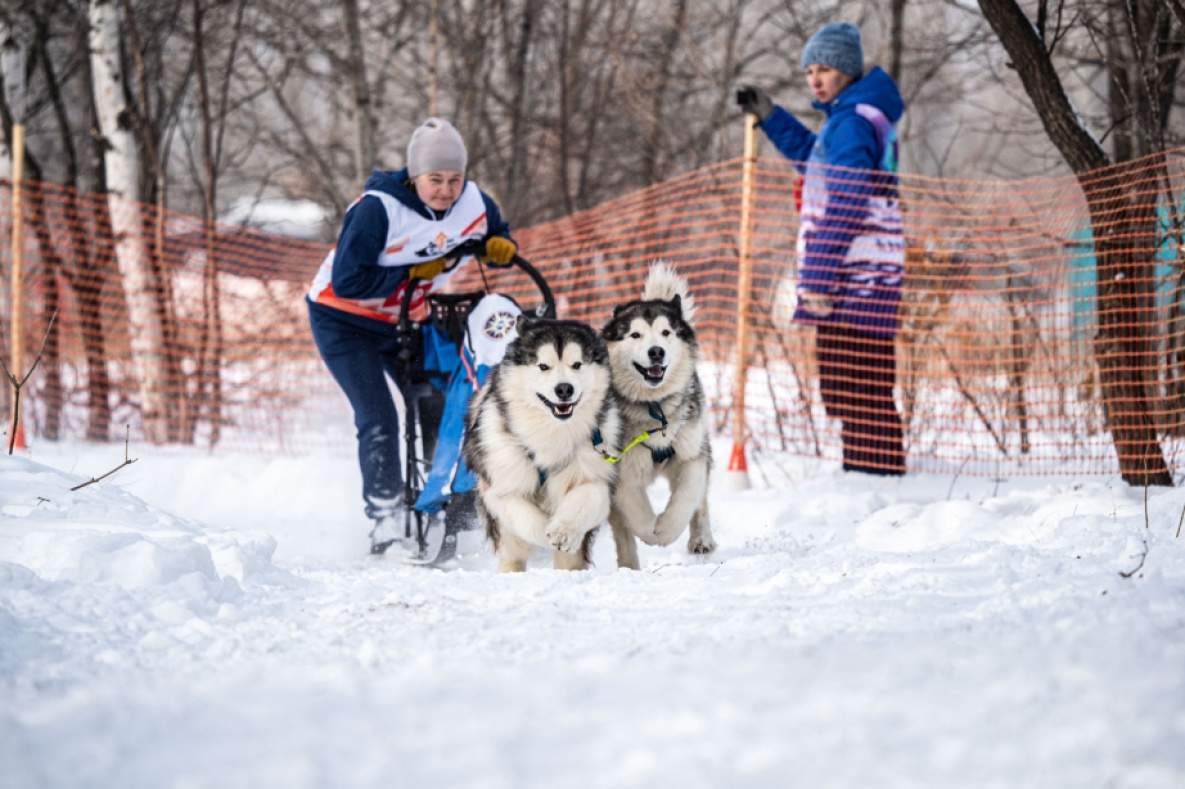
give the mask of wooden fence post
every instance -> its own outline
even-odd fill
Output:
[[[12,261],[11,284],[12,291],[11,304],[11,368],[19,380],[24,374],[23,352],[24,348],[24,305],[25,299],[23,261],[23,178],[25,135],[24,124],[13,124],[12,145]],[[16,426],[16,434],[11,446],[20,449],[26,448],[23,424],[19,418],[20,399],[14,396],[12,424]]]
[[[736,333],[737,349],[733,405],[733,448],[729,463],[727,479],[732,490],[742,490],[750,487],[745,448],[746,435],[745,400],[749,338],[749,309],[751,294],[752,270],[752,208],[754,197],[754,170],[757,142],[757,116],[746,112],[743,159],[741,222],[739,245]]]

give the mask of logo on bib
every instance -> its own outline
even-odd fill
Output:
[[[415,253],[417,257],[424,258],[436,258],[445,255],[461,242],[457,239],[450,239],[445,233],[440,233],[423,248],[419,250]]]

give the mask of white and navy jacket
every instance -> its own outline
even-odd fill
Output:
[[[375,171],[368,180],[364,192],[347,210],[337,244],[323,261],[306,296],[311,303],[392,324],[397,323],[411,266],[439,258],[463,242],[498,236],[510,238],[508,225],[502,220],[497,204],[471,181],[467,181],[457,202],[446,212],[432,211],[407,184],[407,169],[393,172]],[[433,280],[419,284],[411,305],[411,316],[419,321],[426,317],[425,295],[443,284],[469,258],[462,258]]]

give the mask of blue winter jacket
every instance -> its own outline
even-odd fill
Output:
[[[876,67],[827,104],[816,102],[812,106],[826,113],[827,121],[816,135],[779,105],[759,126],[781,153],[798,165],[804,176],[799,239],[799,290],[831,295],[835,310],[825,319],[798,307],[794,319],[808,323],[840,323],[878,335],[891,336],[896,332],[904,258],[904,240],[897,194],[897,144],[894,126],[904,111],[903,100],[891,76]]]
[[[382,267],[375,263],[385,248],[388,231],[388,215],[381,201],[373,197],[362,197],[346,214],[337,244],[332,271],[333,292],[342,298],[357,299],[389,296],[408,277],[408,266]],[[425,218],[436,219],[436,213],[407,185],[408,175],[406,168],[395,172],[375,170],[366,182],[365,191],[380,191],[392,196]],[[502,218],[497,205],[490,196],[483,192],[489,235],[510,238],[508,225]]]

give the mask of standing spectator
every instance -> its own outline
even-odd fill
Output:
[[[407,168],[396,172],[375,171],[366,183],[365,192],[347,210],[337,244],[322,264],[307,295],[313,338],[324,361],[354,410],[366,514],[372,520],[371,553],[380,554],[404,538],[403,508],[415,502],[404,502],[397,408],[384,374],[394,379],[401,363],[398,327],[401,305],[410,279],[421,280],[411,302],[413,319],[423,321],[427,316],[426,295],[452,275],[457,263],[443,257],[464,241],[485,240],[484,262],[500,266],[510,265],[518,250],[494,200],[465,178],[467,151],[458,132],[449,122],[431,117],[414,131],[407,150]],[[443,412],[444,396],[428,383],[400,393],[418,401],[424,457],[431,458]]]
[[[757,86],[744,86],[738,97],[744,110],[756,116],[766,137],[803,172],[797,254],[799,266],[797,321],[815,326],[821,392],[828,415],[842,420],[843,469],[875,474],[900,476],[905,471],[902,423],[892,394],[896,368],[894,346],[904,260],[902,219],[898,201],[896,124],[905,109],[900,92],[891,77],[878,66],[865,75],[860,30],[845,22],[826,25],[807,42],[801,61],[815,98],[813,106],[826,114],[826,121],[816,135]]]

